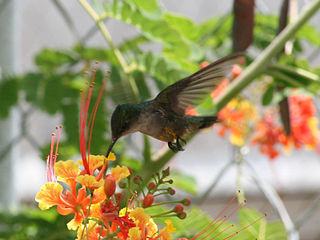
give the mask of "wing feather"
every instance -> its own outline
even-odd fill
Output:
[[[242,53],[235,53],[220,59],[204,68],[189,76],[171,85],[159,93],[155,99],[158,103],[166,104],[170,107],[172,111],[180,115],[184,115],[187,108],[191,106],[194,107],[199,104],[204,97],[209,94],[215,89],[222,79],[231,75],[231,70],[233,65],[236,64],[239,57],[245,55]]]

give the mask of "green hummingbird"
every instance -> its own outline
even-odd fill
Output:
[[[198,130],[209,127],[218,121],[218,116],[195,116],[185,115],[187,108],[197,106],[205,96],[209,94],[215,89],[222,79],[230,75],[232,66],[237,63],[238,58],[244,55],[241,53],[235,53],[218,60],[203,68],[193,74],[174,83],[163,90],[152,100],[136,104],[131,103],[118,105],[114,111],[111,118],[112,141],[108,149],[106,156],[108,156],[114,145],[119,138],[125,135],[133,133],[138,131],[142,133],[153,137],[157,139],[168,143],[168,147],[175,152],[184,150],[181,143],[186,143],[183,137]]]

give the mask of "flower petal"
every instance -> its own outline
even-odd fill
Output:
[[[63,188],[59,183],[53,182],[48,182],[41,187],[40,192],[36,195],[35,200],[39,203],[39,207],[42,211],[43,210],[47,209],[55,205],[58,205],[61,201],[61,199],[60,199],[63,189]]]
[[[90,175],[86,174],[85,175],[81,175],[77,177],[76,176],[76,181],[81,184],[81,185],[91,189],[95,189],[101,187],[103,184],[103,180],[97,181],[95,177],[95,176]]]
[[[72,179],[76,178],[79,174],[80,173],[80,169],[78,165],[72,160],[68,160],[66,161],[60,161],[56,163],[54,168],[55,168],[56,175],[58,176],[58,180],[65,181],[68,179]]]
[[[119,166],[114,167],[116,168],[111,169],[111,175],[116,179],[117,183],[120,179],[128,177],[130,174],[130,172],[126,166],[121,167]]]
[[[141,229],[140,231],[139,227],[134,227],[129,229],[129,233],[128,235],[130,239],[131,240],[141,240]]]

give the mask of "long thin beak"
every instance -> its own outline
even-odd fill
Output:
[[[111,144],[110,144],[106,154],[107,155],[105,155],[107,159],[109,155],[109,154],[111,151],[113,147],[117,140],[118,139],[112,139],[112,140]]]

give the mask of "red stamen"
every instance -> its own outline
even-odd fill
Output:
[[[60,139],[62,126],[60,126],[59,129],[57,141],[56,146],[54,158],[54,165],[55,165],[58,154],[58,148]],[[59,127],[56,127],[56,131],[58,128]]]
[[[237,194],[233,197],[227,205],[216,217],[212,222],[205,227],[202,231],[192,238],[189,240],[193,240],[197,238],[202,235],[207,231],[215,224],[217,220],[229,207],[237,197],[240,193],[240,190],[238,190]]]
[[[90,116],[89,124],[90,128],[88,148],[88,157],[90,153],[91,144],[92,134],[94,124],[97,111],[98,108],[101,100],[101,98],[103,94],[105,87],[106,84],[110,74],[110,72],[108,72],[105,77],[103,84],[101,88],[97,99],[95,103],[94,107]],[[91,127],[90,125],[91,123]]]
[[[232,211],[227,217],[224,217],[223,221],[219,224],[204,237],[200,240],[202,240],[208,237],[209,236],[216,230],[227,220],[241,207],[245,204],[243,203],[241,203],[241,205],[240,203],[238,207],[237,205],[237,208]]]
[[[83,162],[84,167],[87,173],[89,173],[89,168],[88,164],[86,160],[86,142],[84,133],[84,129],[83,129],[85,125],[84,121],[85,119],[85,98],[84,94],[86,94],[82,91],[81,90],[81,94],[80,113],[80,117],[79,130],[79,134],[80,150]]]
[[[230,224],[229,226],[224,229],[218,234],[211,238],[210,240],[214,239],[220,235],[224,232],[233,227],[234,227],[234,224]]]
[[[257,219],[253,222],[249,224],[243,228],[227,237],[227,238],[222,239],[225,240],[226,240],[231,238],[238,234],[242,231],[253,225],[257,222],[266,217],[267,215],[267,213],[265,213],[265,214]]]
[[[51,141],[50,152],[49,157],[48,155],[49,161],[48,159],[49,165],[47,173],[47,178],[48,182],[53,182],[54,180],[54,174],[53,157],[54,146],[56,135],[56,130],[55,133],[52,133]]]

